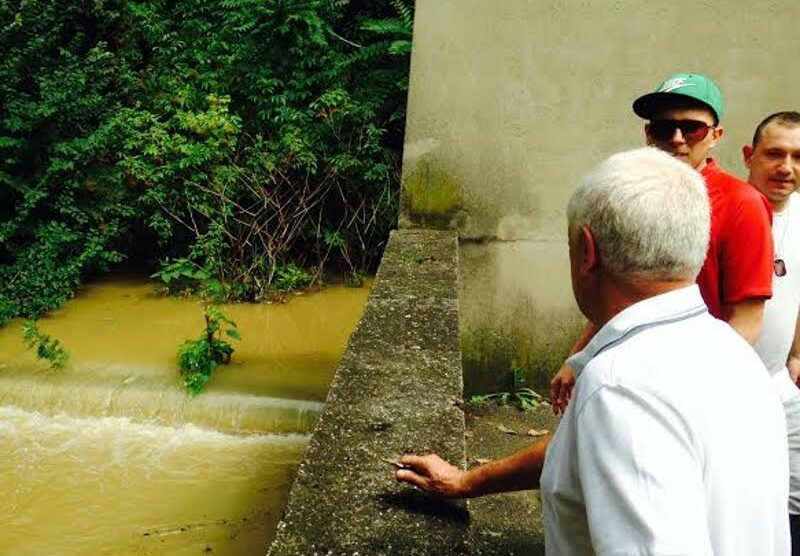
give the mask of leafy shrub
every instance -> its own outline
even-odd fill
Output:
[[[120,185],[120,172],[113,162],[125,132],[115,122],[115,110],[126,100],[136,81],[129,62],[133,54],[115,41],[123,21],[118,5],[79,1],[63,3],[47,0],[0,3],[0,26],[0,45],[4,54],[0,61],[0,324],[18,314],[35,318],[63,303],[86,274],[119,261],[123,255],[112,245],[134,213],[129,193]]]
[[[228,364],[234,351],[233,347],[222,336],[234,339],[241,339],[235,323],[227,318],[219,309],[209,305],[204,308],[205,330],[197,340],[185,340],[179,348],[177,358],[183,385],[193,395],[199,394],[211,378],[214,371],[219,364]]]
[[[376,263],[396,218],[413,6],[405,1],[287,0],[79,1],[29,0],[0,3],[0,136],[0,323],[19,315],[38,317],[66,300],[85,278],[132,255],[149,263],[156,260],[191,261],[216,281],[218,294],[226,299],[259,300],[270,289],[279,270],[292,262],[318,279],[326,268],[355,275]],[[205,281],[175,275],[176,287],[195,287]],[[162,269],[166,278],[177,268]]]
[[[161,281],[165,286],[170,294],[176,294],[190,288],[194,287],[196,283],[202,283],[210,279],[209,273],[187,258],[180,258],[172,261],[164,262],[158,271],[152,274],[150,278],[155,278]]]
[[[300,289],[310,284],[313,279],[312,275],[292,263],[276,267],[275,276],[272,282],[273,287],[279,291],[287,291]]]

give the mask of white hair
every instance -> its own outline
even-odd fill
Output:
[[[584,225],[590,229],[598,246],[601,263],[613,274],[624,279],[643,277],[668,280],[695,279],[706,257],[710,231],[710,206],[703,178],[688,165],[655,148],[647,147],[623,152],[610,157],[589,173],[570,199],[567,211],[570,238]]]

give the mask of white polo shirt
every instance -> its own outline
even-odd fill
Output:
[[[569,359],[577,377],[573,398],[547,450],[541,481],[547,555],[567,556],[596,554],[621,556],[650,555],[787,556],[790,552],[787,506],[788,490],[788,463],[786,431],[782,405],[757,354],[730,326],[710,316],[695,285],[656,296],[628,307],[603,326],[584,350]]]

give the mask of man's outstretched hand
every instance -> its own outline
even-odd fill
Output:
[[[570,400],[575,383],[575,376],[569,365],[564,364],[559,370],[550,382],[550,399],[553,412],[557,415],[564,413]]]
[[[422,456],[410,455],[404,455],[399,461],[408,468],[397,470],[395,476],[398,481],[409,483],[423,490],[445,498],[461,498],[468,495],[468,490],[465,479],[465,472],[445,461],[436,454]]]

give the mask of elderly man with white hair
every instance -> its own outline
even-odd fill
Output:
[[[789,554],[787,441],[782,406],[757,355],[742,337],[710,314],[694,282],[706,255],[710,227],[709,204],[702,177],[687,165],[652,147],[613,155],[593,171],[573,195],[568,206],[568,231],[573,291],[579,308],[599,330],[585,348],[569,359],[577,377],[574,395],[552,439],[544,440],[506,458],[463,472],[435,455],[403,457],[396,478],[443,497],[471,497],[508,490],[541,488],[547,555],[617,555],[650,554],[772,556]],[[724,395],[712,395],[724,387]]]

